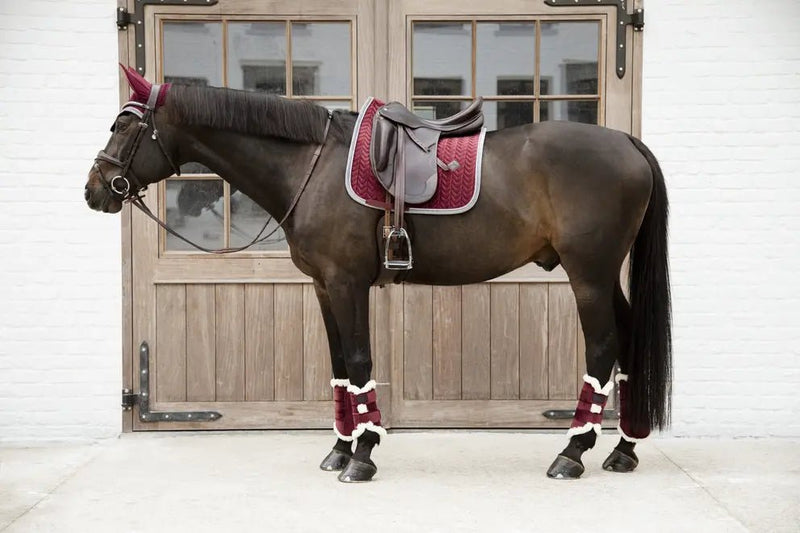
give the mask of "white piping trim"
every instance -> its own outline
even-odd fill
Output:
[[[469,211],[477,203],[480,192],[481,183],[482,160],[485,137],[487,130],[483,127],[480,132],[480,136],[477,149],[477,155],[475,167],[475,187],[473,195],[469,202],[463,207],[448,209],[430,209],[409,207],[407,211],[408,214],[446,215],[460,214]]]
[[[341,434],[338,430],[336,426],[335,421],[333,427],[334,432],[339,439],[344,440],[342,441],[350,442],[354,440],[353,436],[346,436]]]
[[[568,430],[567,435],[568,438],[578,435],[584,434],[594,430],[599,437],[602,432],[602,428],[600,424],[594,424],[590,422],[586,422],[583,427],[572,427]]]
[[[621,381],[628,381],[628,374],[619,373],[615,376],[615,380],[618,385]]]
[[[335,387],[348,387],[350,384],[349,379],[337,379],[333,378],[335,379],[331,379],[330,383],[332,388]]]
[[[382,427],[373,423],[374,422],[369,421],[367,423],[359,423],[353,432],[352,437],[354,440],[359,438],[367,430],[369,430],[376,433],[382,437],[386,437],[388,432]]]
[[[610,380],[606,385],[601,387],[600,382],[595,378],[586,374],[583,377],[584,382],[590,384],[593,388],[595,393],[604,395],[608,396],[614,386],[614,382]]]
[[[364,414],[368,413],[368,406],[365,404],[358,404],[357,406],[357,410],[359,414]]]
[[[358,387],[352,384],[348,385],[347,391],[355,395],[362,394],[366,393],[375,389],[376,387],[376,380],[369,380],[362,388],[358,388]]]
[[[349,149],[345,177],[345,181],[346,189],[350,197],[359,204],[365,206],[383,210],[383,209],[370,205],[353,190],[351,184],[351,179],[352,169],[356,146],[359,134],[361,124],[365,116],[366,111],[373,102],[375,97],[368,97],[361,108],[354,128]]]
[[[644,439],[638,438],[630,437],[622,430],[621,425],[618,425],[617,429],[622,439],[628,442],[635,443],[642,441]]]

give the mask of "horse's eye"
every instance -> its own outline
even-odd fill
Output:
[[[114,127],[114,131],[119,132],[124,132],[127,128],[129,124],[126,122],[122,120],[118,120],[115,125]]]

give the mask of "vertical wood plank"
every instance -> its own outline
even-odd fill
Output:
[[[490,346],[490,284],[463,285],[462,292],[462,399],[490,399],[490,394],[491,351]]]
[[[577,345],[576,329],[577,325],[577,313],[574,297],[568,284],[560,283],[549,284],[548,290],[549,302],[548,326],[549,332],[549,381],[548,390],[550,399],[574,399],[577,386],[577,365],[576,361]]]
[[[304,380],[303,392],[305,400],[332,400],[332,391],[330,385],[332,374],[327,338],[320,308],[313,285],[304,283],[303,288],[303,358]]]
[[[225,284],[215,286],[216,294],[216,394],[217,401],[243,401],[245,397],[245,359],[244,332],[245,328],[244,309],[244,284]]]
[[[186,401],[186,285],[162,285],[156,287],[156,298],[157,302],[156,313],[157,347],[155,364],[157,387],[155,397],[157,401]]]
[[[519,284],[491,284],[491,399],[519,399]]]
[[[274,312],[275,320],[274,324],[275,376],[275,399],[279,401],[294,400],[302,400],[304,375],[303,368],[303,287],[298,284],[279,284],[274,286]]]
[[[433,287],[433,399],[461,399],[461,343],[462,339],[461,322],[461,287]]]
[[[427,400],[432,399],[432,330],[433,326],[432,309],[432,290],[431,286],[407,285],[404,289],[404,397],[409,400]]]
[[[274,289],[272,284],[250,284],[245,287],[245,348],[246,370],[245,397],[246,401],[270,401],[274,399],[274,313]]]
[[[186,287],[187,344],[187,401],[214,401],[216,397],[216,304],[215,286],[210,284],[201,285],[197,284],[191,284]]]
[[[521,284],[520,289],[520,399],[548,399],[548,290],[546,284]]]

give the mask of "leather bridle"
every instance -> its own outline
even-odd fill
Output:
[[[155,121],[155,112],[161,85],[156,84],[152,86],[147,103],[129,101],[123,106],[116,119],[126,113],[132,114],[139,118],[136,134],[124,160],[114,157],[101,150],[95,158],[94,167],[101,176],[101,183],[108,192],[123,202],[129,202],[154,221],[167,232],[194,247],[207,253],[222,254],[238,252],[265,241],[278,231],[286,221],[297,204],[312,175],[328,135],[333,114],[328,110],[328,118],[325,128],[322,141],[317,147],[301,184],[284,216],[274,229],[266,235],[263,235],[272,219],[269,216],[260,231],[251,242],[241,247],[216,249],[209,249],[195,243],[178,233],[157,217],[143,201],[144,192],[147,187],[135,175],[131,168],[132,162],[148,131],[152,127],[153,132],[150,139],[155,140],[175,175],[180,176],[180,168],[175,164],[161,141]],[[118,175],[108,178],[102,171],[98,161],[108,162],[121,170]]]

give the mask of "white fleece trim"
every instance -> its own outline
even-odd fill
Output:
[[[622,430],[621,425],[618,425],[617,429],[622,439],[628,442],[635,443],[642,441],[644,439],[638,438],[630,437]]]
[[[345,441],[349,442],[354,440],[354,436],[346,436],[341,434],[338,430],[334,421],[333,429],[337,437],[342,440]]]
[[[593,414],[598,414],[602,413],[603,409],[604,408],[600,405],[596,404],[592,404],[590,410]]]
[[[595,393],[602,394],[606,396],[610,393],[614,386],[614,381],[609,381],[606,385],[601,387],[600,382],[595,378],[586,374],[583,376],[584,382],[590,384],[593,388]]]
[[[387,432],[383,427],[373,424],[373,422],[369,421],[367,422],[358,424],[353,432],[352,437],[354,439],[358,439],[367,429],[378,434],[382,437],[387,437]]]
[[[600,436],[602,432],[602,428],[600,424],[594,424],[590,422],[586,422],[583,427],[572,427],[568,430],[567,435],[568,438],[578,435],[584,434],[589,432],[593,430]]]
[[[615,380],[618,385],[621,381],[628,381],[628,376],[627,374],[619,373],[615,376]]]
[[[366,393],[375,389],[376,387],[376,380],[369,380],[361,389],[356,386],[351,384],[347,386],[347,391],[355,395],[362,394]]]
[[[358,403],[357,408],[358,413],[362,414],[366,414],[368,411],[368,406],[365,404],[359,404]]]
[[[350,384],[349,379],[337,379],[333,378],[335,379],[331,379],[330,383],[332,388],[335,387],[349,387]]]

